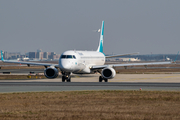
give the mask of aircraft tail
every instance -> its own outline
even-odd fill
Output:
[[[176,57],[177,58],[173,61],[176,62],[179,52],[179,50]]]
[[[101,31],[99,45],[97,51],[98,52],[104,53],[103,52],[103,43],[104,29],[104,21],[102,21]]]
[[[4,61],[2,49],[1,52],[1,60]]]

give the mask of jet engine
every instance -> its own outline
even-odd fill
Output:
[[[47,78],[52,79],[57,77],[58,75],[58,69],[57,69],[53,67],[49,67],[45,69],[44,74]]]
[[[112,68],[104,68],[101,73],[103,77],[103,78],[110,79],[114,78],[116,74],[116,71]]]

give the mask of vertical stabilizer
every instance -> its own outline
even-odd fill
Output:
[[[179,50],[176,57],[177,58],[173,61],[176,62],[179,52]]]
[[[98,52],[104,53],[103,52],[103,43],[104,29],[104,21],[102,21],[101,31],[99,45],[97,51]]]
[[[1,49],[1,60],[4,61],[3,57],[3,53]]]

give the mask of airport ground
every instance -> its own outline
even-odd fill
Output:
[[[107,91],[79,91],[57,92],[37,92],[15,93],[5,93],[0,95],[0,120],[18,120],[25,119],[29,120],[33,119],[42,120],[85,120],[85,119],[90,120],[151,120],[180,120],[180,92],[154,91],[111,91],[105,90]]]
[[[61,76],[56,79],[33,79],[27,78],[27,75],[31,71],[35,71],[35,74],[43,70],[45,68],[33,68],[34,66],[29,68],[25,68],[21,67],[17,69],[12,68],[4,69],[3,68],[0,70],[12,70],[10,75],[5,75],[13,77],[15,75],[22,76],[18,73],[24,71],[23,75],[27,79],[22,79],[20,80],[12,78],[8,80],[6,79],[0,80],[0,86],[1,92],[6,89],[10,90],[11,89],[10,93],[0,93],[0,119],[41,119],[45,120],[56,119],[80,119],[103,120],[107,119],[112,120],[120,119],[129,120],[145,120],[143,119],[152,120],[168,120],[170,119],[175,120],[179,120],[180,118],[180,74],[179,66],[173,66],[153,66],[147,69],[140,67],[134,67],[126,69],[122,68],[117,69],[117,74],[115,78],[109,81],[109,83],[102,85],[98,83],[98,78],[99,74],[91,75],[72,75],[72,83],[61,83]],[[34,89],[35,87],[40,89],[41,88],[47,88],[43,91],[47,91],[45,92],[38,92]],[[28,89],[28,91],[12,92],[19,88],[24,88],[24,90]],[[37,92],[30,92],[29,87],[31,87]],[[59,89],[63,88],[63,90],[53,90],[53,88]],[[46,89],[51,89],[51,92],[47,92],[48,90]],[[11,67],[17,67],[16,65]],[[75,87],[77,89],[71,89]],[[0,77],[4,75],[1,74]],[[78,90],[82,88],[85,89]],[[153,87],[150,86],[153,84]],[[171,87],[169,86],[174,85]]]
[[[70,83],[66,84],[62,84],[61,75],[60,75],[55,79],[48,79],[43,75],[44,69],[43,67],[39,66],[32,66],[30,67],[18,65],[14,66],[2,66],[0,70],[0,79],[1,85],[0,92],[22,92],[45,91],[52,91],[85,90],[139,90],[137,89],[141,88],[144,90],[164,90],[168,91],[169,90],[180,91],[180,87],[175,85],[180,85],[180,66],[179,64],[174,65],[148,66],[148,68],[145,68],[141,66],[135,67],[130,67],[127,69],[122,68],[124,67],[116,68],[117,73],[114,79],[109,79],[109,83],[114,83],[112,84],[101,84],[97,83],[99,82],[98,78],[100,75],[99,73],[95,74],[77,75],[72,74],[71,85]],[[7,72],[11,73],[7,75],[3,74],[3,72]],[[2,86],[6,82],[7,82],[6,86]],[[20,84],[16,84],[22,82],[23,86]],[[158,87],[154,84],[157,84],[158,82]],[[127,84],[121,84],[123,83],[129,83]],[[135,84],[137,83],[142,83],[140,84]],[[17,87],[20,86],[22,87]],[[80,86],[82,87],[77,87]]]
[[[30,79],[35,78],[46,78],[43,75],[44,71],[44,67],[42,66],[31,66],[29,67],[25,65],[13,64],[4,63],[0,62],[0,79],[18,79],[18,78],[19,77],[19,79],[29,79],[27,77],[28,74],[33,73]],[[176,74],[180,73],[180,66],[179,61],[177,64],[167,65],[149,66],[148,65],[146,69],[144,66],[132,67],[127,67],[127,69],[126,69],[123,67],[121,67],[115,68],[117,72],[117,74]],[[8,74],[3,74],[3,72],[8,73],[10,73],[11,76],[6,75]],[[114,63],[110,63],[110,62],[107,64],[114,64]],[[56,64],[57,64],[54,60],[53,62]],[[38,75],[37,77],[33,75]],[[115,63],[116,63],[120,63],[119,62],[116,62]],[[124,62],[120,62],[121,63],[123,63]],[[16,75],[20,75],[18,76]]]

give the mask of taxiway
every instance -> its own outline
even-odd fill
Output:
[[[1,93],[14,92],[32,92],[53,91],[69,91],[90,90],[141,90],[146,90],[171,91],[180,91],[180,73],[175,73],[177,74],[117,74],[115,78],[111,80],[110,79],[108,83],[103,82],[101,83],[98,82],[98,74],[92,75],[72,75],[72,82],[70,83],[67,82],[63,83],[61,82],[61,78],[53,79],[43,79],[23,80],[0,80],[0,91]]]

